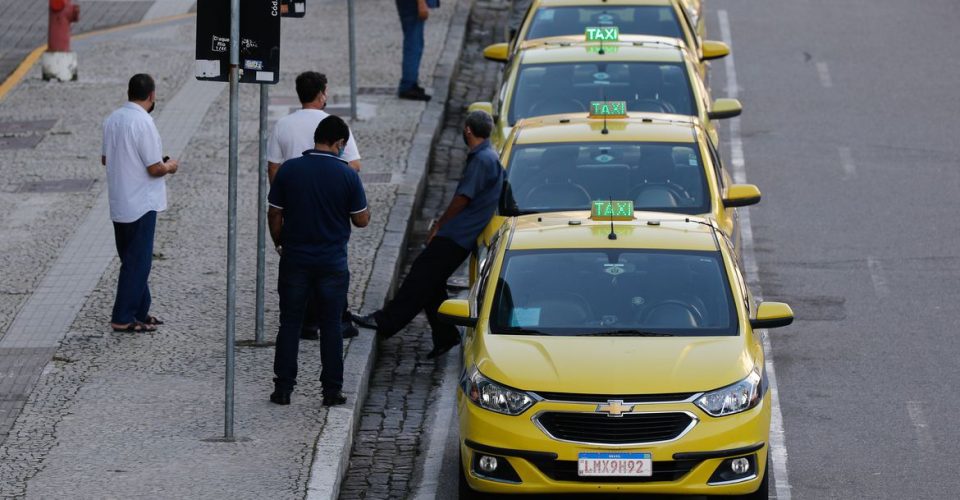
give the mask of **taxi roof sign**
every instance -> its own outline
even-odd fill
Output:
[[[601,221],[629,221],[634,219],[634,203],[630,200],[597,200],[592,202],[590,219]]]
[[[589,115],[590,118],[626,118],[627,114],[626,101],[591,101]]]
[[[616,26],[605,26],[601,27],[585,27],[585,38],[587,42],[615,42],[619,40],[619,28]]]

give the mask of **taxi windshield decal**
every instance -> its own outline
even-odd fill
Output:
[[[590,106],[590,118],[622,118],[627,116],[626,109],[626,101],[591,101]]]
[[[619,38],[619,28],[616,26],[598,26],[596,27],[587,27],[585,30],[585,37],[587,42],[616,42]]]
[[[634,216],[634,203],[630,200],[598,200],[592,202],[591,219],[596,220],[615,220],[626,221],[633,220]]]

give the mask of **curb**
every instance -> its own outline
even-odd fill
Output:
[[[407,167],[386,227],[386,231],[376,256],[373,269],[364,294],[363,305],[365,310],[383,305],[395,290],[405,254],[407,238],[414,220],[413,216],[421,204],[421,194],[426,184],[430,155],[435,138],[443,126],[446,104],[465,38],[467,24],[474,0],[459,2],[450,24],[442,53],[434,72],[434,94],[420,118],[407,159]],[[367,394],[369,378],[375,358],[376,336],[366,330],[350,342],[344,361],[344,392],[351,396],[349,406],[331,408],[327,414],[326,421],[314,447],[313,461],[305,495],[308,500],[334,500],[338,498],[343,477],[347,470],[361,408]]]

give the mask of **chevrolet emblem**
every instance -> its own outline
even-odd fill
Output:
[[[596,412],[603,413],[607,413],[607,417],[622,417],[624,413],[629,413],[633,411],[635,405],[624,405],[623,400],[609,400],[607,404],[597,405]]]

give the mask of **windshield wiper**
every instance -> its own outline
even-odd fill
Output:
[[[670,333],[646,331],[631,329],[624,329],[622,330],[615,330],[580,334],[580,336],[621,336],[644,337],[672,337],[676,335]]]
[[[541,331],[534,329],[519,327],[506,327],[508,328],[499,329],[494,331],[495,334],[518,334],[541,335],[548,335]]]

